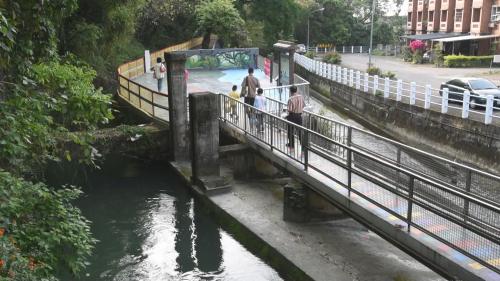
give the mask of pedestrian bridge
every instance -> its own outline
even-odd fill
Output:
[[[187,82],[188,92],[209,91],[216,93],[219,103],[218,111],[221,129],[239,140],[248,144],[251,148],[291,173],[354,218],[392,243],[408,252],[449,277],[464,280],[500,280],[500,177],[448,160],[377,135],[307,111],[303,115],[303,126],[298,126],[282,118],[289,87],[275,87],[269,82],[264,84],[268,110],[260,113],[264,115],[264,131],[257,130],[249,121],[248,115],[257,112],[240,101],[236,101],[237,117],[229,111],[229,97],[219,92],[227,92],[232,84],[239,85],[245,74],[244,67],[235,70],[197,69],[191,68]],[[118,97],[138,109],[151,118],[165,122],[169,121],[168,92],[157,92],[151,74],[144,71],[144,58],[121,65],[118,71],[119,83]],[[162,50],[151,55],[151,61],[167,52],[191,49],[200,45],[200,38]],[[292,150],[286,146],[288,130],[294,130],[296,148]],[[308,88],[307,81],[301,81],[299,91],[306,92]],[[267,80],[261,76],[261,81]]]

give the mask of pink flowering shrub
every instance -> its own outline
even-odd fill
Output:
[[[420,51],[425,49],[425,43],[420,40],[415,40],[411,42],[409,46],[412,51],[415,52],[420,50]]]

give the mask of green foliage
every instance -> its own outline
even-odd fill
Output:
[[[6,172],[0,171],[0,225],[2,234],[0,238],[0,258],[5,266],[0,269],[0,278],[5,278],[12,274],[16,276],[13,280],[40,280],[46,278],[51,278],[56,271],[61,268],[68,268],[74,275],[79,273],[86,267],[86,259],[90,256],[96,241],[91,236],[89,223],[71,203],[82,193],[76,188],[64,188],[56,191],[40,183],[36,184],[19,179]],[[14,258],[6,254],[11,253]]]
[[[6,0],[0,2],[0,30],[2,46],[0,46],[3,50],[0,54],[0,72],[10,80],[22,81],[22,76],[27,74],[32,63],[39,61],[41,59],[45,60],[57,57],[58,30],[63,21],[77,9],[77,0],[32,1],[32,0]]]
[[[437,68],[438,67],[442,67],[444,64],[444,55],[443,53],[441,44],[436,44],[433,50],[433,61]]]
[[[246,31],[244,26],[245,24],[234,4],[234,0],[204,0],[197,5],[195,10],[197,23],[199,28],[204,31],[205,36],[213,33],[218,35],[223,42],[230,46],[238,46],[246,40]]]
[[[237,0],[244,19],[257,21],[263,23],[263,37],[265,41],[265,45],[257,45],[256,47],[263,49],[265,53],[269,53],[272,49],[272,45],[279,40],[291,40],[294,36],[294,29],[295,25],[298,21],[299,9],[298,1],[292,0],[253,0],[253,1]]]
[[[80,67],[64,63],[51,62],[34,65],[32,73],[33,85],[10,87],[8,97],[0,102],[0,155],[0,168],[33,178],[39,178],[43,176],[44,165],[50,160],[58,161],[62,158],[68,161],[77,161],[93,165],[97,153],[91,146],[91,138],[88,132],[107,122],[112,118],[110,107],[111,97],[102,93],[101,89],[95,89],[92,83],[96,73],[85,66]],[[58,145],[61,142],[71,143],[71,149]],[[85,130],[77,133],[77,130]]]
[[[332,64],[340,64],[342,60],[341,56],[339,53],[335,52],[329,52],[325,54],[323,58],[323,62],[329,63]]]
[[[305,56],[311,59],[314,59],[316,54],[314,53],[316,52],[311,51],[307,51],[305,54]]]
[[[385,77],[383,78],[387,77],[392,80],[395,80],[396,78],[396,74],[394,72],[388,71],[386,73],[385,71],[382,75],[382,77]]]
[[[96,129],[100,124],[106,124],[113,118],[110,107],[111,101],[111,96],[103,94],[101,89],[95,89],[93,82],[96,76],[96,72],[92,69],[84,66],[80,67],[64,63],[51,62],[49,63],[38,64],[33,66],[33,75],[32,79],[36,81],[40,92],[51,98],[51,115],[57,123],[66,128],[73,131],[92,130]]]
[[[472,56],[454,55],[444,56],[444,66],[449,67],[482,67],[489,66],[493,58],[493,56]]]
[[[367,69],[367,73],[370,75],[376,75],[380,77],[380,78],[384,78],[388,77],[388,78],[393,80],[396,79],[396,75],[395,73],[390,71],[384,72],[379,68],[374,66],[372,66]]]
[[[382,70],[380,68],[373,66],[372,66],[367,69],[367,73],[370,75],[376,75],[381,76],[382,74]]]
[[[383,50],[375,49],[372,51],[372,55],[377,56],[385,56],[385,52]]]
[[[401,52],[402,50],[402,55],[403,61],[407,62],[411,62],[413,58],[413,54],[410,48],[410,47],[405,45],[404,47],[403,45]]]
[[[422,64],[423,62],[423,55],[422,50],[418,49],[419,50],[415,50],[412,55],[412,63],[417,64]]]

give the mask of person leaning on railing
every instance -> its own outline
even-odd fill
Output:
[[[289,97],[287,106],[288,114],[286,118],[289,121],[298,125],[302,125],[302,114],[305,104],[303,96],[299,94],[296,86],[291,86],[289,89],[290,93],[290,97]],[[295,146],[294,129],[292,125],[288,125],[288,143],[287,145],[290,150],[294,150]],[[301,137],[299,134],[299,141],[301,141]]]

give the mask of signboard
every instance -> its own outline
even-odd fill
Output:
[[[493,59],[493,63],[500,63],[500,55],[494,55]]]
[[[151,59],[150,52],[149,50],[145,50],[144,57],[144,67],[145,73],[147,73],[151,72],[150,67],[151,69]]]
[[[266,76],[270,77],[271,73],[271,60],[267,58],[265,58],[264,61],[264,72]]]

